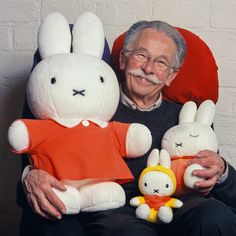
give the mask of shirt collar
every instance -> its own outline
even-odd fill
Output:
[[[85,124],[91,122],[97,124],[99,127],[104,128],[109,124],[107,123],[109,122],[95,119],[84,119],[80,118],[76,119],[62,119],[58,118],[54,119],[56,122],[63,126],[70,128],[74,127],[78,125],[82,122],[82,125],[85,120]]]
[[[123,86],[121,83],[120,88],[120,97],[121,103],[129,107],[134,110],[145,111],[151,111],[157,108],[161,105],[162,101],[162,95],[160,92],[160,95],[156,101],[152,104],[149,106],[145,108],[141,108],[130,99],[127,96],[123,91]]]

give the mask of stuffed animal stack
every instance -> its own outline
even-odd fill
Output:
[[[148,158],[147,162],[147,166],[142,172],[139,178],[139,188],[143,196],[139,196],[135,197],[130,200],[130,204],[135,207],[137,207],[136,212],[137,217],[154,223],[160,220],[165,223],[170,223],[173,217],[173,213],[172,208],[180,208],[183,204],[180,200],[169,197],[175,192],[176,186],[176,180],[175,175],[171,169],[171,162],[169,154],[165,150],[161,150],[160,154],[158,149],[153,149]]]
[[[217,138],[215,133],[211,127],[214,119],[215,109],[215,104],[211,100],[207,100],[200,104],[198,110],[195,103],[191,101],[184,104],[181,110],[179,117],[179,124],[169,129],[164,135],[162,141],[162,148],[166,150],[170,154],[171,158],[171,167],[175,174],[177,179],[177,187],[175,193],[175,195],[179,196],[194,192],[196,182],[204,179],[192,175],[192,172],[197,169],[201,169],[205,168],[198,164],[193,164],[189,165],[189,161],[194,158],[197,153],[202,150],[208,150],[212,151],[217,152],[218,149]]]
[[[90,12],[86,12],[79,17],[74,25],[71,38],[69,25],[65,18],[59,13],[52,13],[47,16],[40,26],[38,37],[39,49],[42,60],[31,73],[27,88],[27,97],[31,111],[38,120],[29,120],[25,119],[17,120],[10,126],[8,133],[8,140],[15,153],[30,153],[30,161],[34,168],[41,169],[46,171],[66,184],[67,191],[63,192],[53,189],[59,198],[64,202],[68,214],[73,214],[82,211],[95,211],[119,207],[125,204],[125,193],[119,183],[131,181],[133,177],[122,157],[139,157],[146,153],[150,148],[152,141],[150,132],[146,126],[139,124],[125,124],[117,122],[108,122],[114,114],[117,108],[119,100],[119,87],[116,76],[112,69],[101,59],[104,46],[104,38],[103,25],[96,15]]]

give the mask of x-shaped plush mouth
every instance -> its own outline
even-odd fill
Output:
[[[79,94],[80,95],[85,96],[85,90],[84,89],[79,91],[74,89],[73,90],[73,96],[75,96]]]

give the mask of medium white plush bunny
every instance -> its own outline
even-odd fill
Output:
[[[175,173],[177,180],[177,188],[175,194],[178,195],[183,195],[194,191],[194,184],[198,181],[203,180],[203,179],[192,175],[192,172],[197,169],[203,169],[202,165],[196,164],[188,165],[189,160],[195,157],[198,152],[202,150],[209,150],[217,152],[218,148],[217,139],[216,135],[211,126],[213,122],[215,110],[215,104],[210,100],[206,100],[200,105],[198,109],[195,103],[191,101],[184,104],[181,110],[179,117],[179,124],[169,129],[164,135],[162,141],[162,148],[168,151],[171,157],[172,161],[172,169]]]
[[[137,217],[154,223],[160,220],[165,223],[170,223],[173,217],[173,213],[172,208],[180,208],[183,204],[181,200],[169,197],[175,192],[176,186],[176,180],[175,175],[171,169],[171,162],[169,154],[165,150],[161,150],[159,154],[159,149],[153,149],[148,158],[147,166],[142,172],[139,178],[139,188],[143,196],[134,197],[130,200],[130,204],[135,207],[137,207],[136,212]]]
[[[139,124],[127,124],[116,122],[108,122],[114,114],[117,108],[119,100],[119,87],[116,76],[111,67],[101,59],[104,46],[104,38],[103,25],[97,16],[90,12],[86,12],[79,17],[74,25],[71,38],[69,25],[65,18],[59,13],[52,13],[47,16],[40,26],[38,37],[39,49],[42,60],[35,68],[30,77],[27,88],[27,98],[32,112],[38,120],[17,120],[10,127],[8,133],[9,144],[16,153],[29,153],[31,162],[34,168],[43,169],[66,184],[67,189],[64,193],[54,189],[55,192],[64,203],[68,214],[73,214],[82,211],[95,211],[119,207],[125,204],[125,192],[118,183],[130,181],[133,177],[122,157],[137,157],[143,155],[149,150],[152,140],[150,132],[146,126]]]

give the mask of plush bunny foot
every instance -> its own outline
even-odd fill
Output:
[[[192,172],[195,170],[199,169],[201,170],[205,168],[198,164],[192,164],[188,166],[185,171],[184,176],[184,182],[186,186],[192,189],[196,188],[195,187],[195,183],[199,181],[203,181],[205,179],[197,176],[192,175]]]
[[[146,220],[148,220],[150,213],[150,207],[146,204],[142,204],[138,206],[136,210],[136,216],[139,218]]]
[[[158,216],[162,222],[166,223],[170,223],[172,221],[173,217],[173,212],[171,208],[167,206],[164,206],[160,207],[160,208],[158,212]]]
[[[97,183],[95,184],[82,186],[80,189],[82,203],[81,201],[81,211],[86,212],[90,212],[104,210],[122,207],[125,203],[126,200],[125,193],[122,187],[118,184],[114,182],[100,182],[102,183]]]
[[[55,193],[58,197],[64,204],[66,208],[66,214],[76,214],[80,212],[81,202],[80,192],[76,189],[76,188],[66,185],[65,186],[67,190],[65,192],[57,190],[58,189],[52,188]]]

